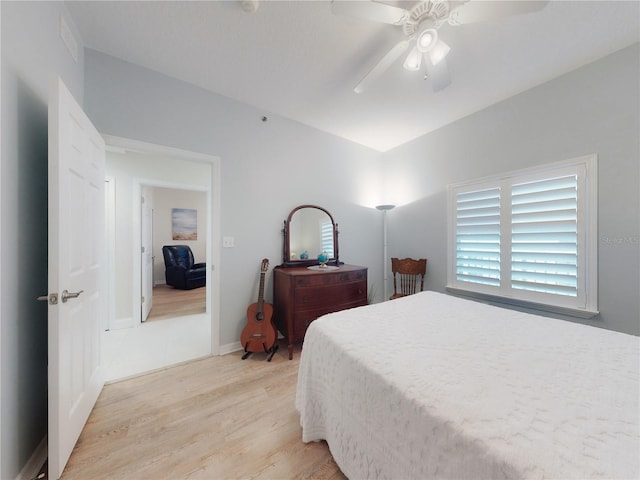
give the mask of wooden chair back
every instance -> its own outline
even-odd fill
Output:
[[[391,258],[391,268],[393,275],[394,294],[389,298],[392,299],[413,294],[423,290],[424,284],[424,278],[426,273],[427,259],[418,259],[406,258],[402,259],[396,258]]]

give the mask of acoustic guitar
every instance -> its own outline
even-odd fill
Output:
[[[258,301],[250,305],[247,310],[247,323],[241,334],[241,343],[244,349],[243,361],[252,353],[265,351],[264,352],[269,354],[268,361],[270,361],[278,348],[277,341],[277,330],[272,320],[273,310],[273,305],[269,304],[264,301],[264,292],[265,276],[268,269],[269,259],[262,259],[260,278]]]

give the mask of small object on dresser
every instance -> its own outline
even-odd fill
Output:
[[[321,267],[326,267],[326,264],[328,260],[328,255],[326,251],[323,251],[323,252],[319,254],[317,258],[319,263]]]

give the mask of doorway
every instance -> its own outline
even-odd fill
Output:
[[[206,229],[201,227],[208,217],[207,198],[207,191],[177,188],[145,184],[141,186],[141,272],[142,305],[141,314],[141,321],[155,321],[171,318],[206,313],[206,286],[184,290],[167,284],[166,280],[163,247],[171,245],[184,245],[189,248],[196,264],[205,263],[207,239]]]
[[[107,241],[108,250],[114,261],[110,262],[112,274],[109,289],[114,293],[108,328],[103,334],[103,356],[107,381],[115,381],[206,356],[219,354],[219,273],[214,267],[219,262],[219,246],[213,240],[213,232],[219,232],[219,158],[116,137],[105,136],[107,147],[107,175],[114,186],[113,202],[106,207],[116,213],[106,217],[114,219],[112,241]],[[204,310],[184,316],[167,316],[160,322],[142,322],[144,304],[142,246],[144,210],[141,206],[143,196],[160,198],[163,192],[172,192],[168,204],[176,203],[180,193],[198,195],[201,204],[173,204],[174,207],[188,207],[198,211],[197,229],[200,240],[197,250],[198,261],[207,263],[207,279],[204,291]],[[153,285],[165,275],[161,247],[167,240],[151,232],[153,246],[151,256],[151,271],[146,281]],[[157,213],[155,200],[151,202],[153,230],[165,223],[171,224],[164,206]]]

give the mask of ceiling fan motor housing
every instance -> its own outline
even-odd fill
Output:
[[[413,36],[418,30],[423,23],[429,23],[425,26],[432,28],[437,29],[447,20],[449,13],[449,4],[448,0],[428,0],[419,2],[411,9],[409,19],[403,24],[403,33],[407,36]]]

